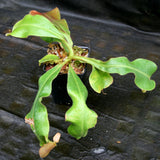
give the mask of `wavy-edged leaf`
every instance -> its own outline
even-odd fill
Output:
[[[73,48],[73,43],[71,38],[70,36],[70,32],[67,23],[65,19],[60,19],[60,14],[58,8],[56,8],[56,9],[49,12],[43,13],[41,13],[37,11],[31,11],[30,14],[26,15],[23,19],[19,21],[14,25],[11,33],[7,33],[6,36],[10,36],[9,35],[20,38],[26,38],[29,36],[37,36],[41,38],[43,40],[49,43],[55,42],[55,41],[60,43],[61,46],[68,54],[73,55],[73,51],[72,46]],[[53,14],[57,13],[56,14],[56,15]]]
[[[7,36],[10,35],[16,37],[23,38],[27,38],[29,36],[48,37],[57,38],[57,39],[62,40],[63,38],[61,34],[57,29],[48,19],[43,16],[39,15],[31,16],[33,15],[27,14],[23,19],[19,21],[14,25],[11,33],[6,34]]]
[[[43,63],[50,62],[48,63],[53,64],[55,60],[59,60],[60,58],[56,55],[52,54],[48,54],[46,55],[42,58],[39,60],[39,65],[41,65]]]
[[[109,73],[117,73],[121,75],[125,75],[129,73],[133,73],[135,76],[135,84],[143,91],[149,91],[154,89],[155,87],[155,81],[150,79],[152,75],[157,69],[157,65],[153,62],[149,60],[140,58],[135,60],[131,62],[125,57],[122,57],[112,58],[107,61],[103,62],[104,61],[97,60],[93,58],[81,57],[80,58],[75,56],[76,59],[79,59],[84,61],[88,63],[102,71]]]
[[[63,65],[64,64],[59,64],[54,67],[41,76],[39,80],[39,89],[33,104],[31,111],[26,115],[25,119],[29,120],[30,118],[33,122],[33,124],[31,124],[31,127],[33,131],[36,135],[40,142],[40,144],[41,146],[46,143],[48,143],[49,126],[48,115],[46,107],[42,104],[42,98],[47,97],[51,94],[52,85],[52,81],[56,78],[60,71]]]
[[[80,79],[76,74],[72,68],[73,67],[69,67],[68,78],[67,89],[68,93],[72,100],[73,104],[71,108],[67,111],[65,116],[66,120],[67,121],[71,122],[71,124],[68,129],[69,134],[78,139],[82,138],[80,137],[84,137],[87,135],[88,129],[89,129],[95,126],[97,122],[97,114],[92,110],[88,108],[86,104],[86,100],[88,95],[87,89],[86,88]]]
[[[98,69],[93,66],[92,69],[92,71],[90,75],[89,80],[91,86],[94,90],[95,91],[98,93],[101,93],[102,90],[108,87],[113,83],[113,79],[111,75],[109,73],[105,72],[102,71]]]

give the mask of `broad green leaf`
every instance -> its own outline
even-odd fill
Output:
[[[155,87],[155,81],[150,79],[153,73],[156,71],[157,67],[155,63],[149,60],[140,58],[135,60],[131,62],[125,57],[112,58],[107,61],[103,62],[104,61],[97,60],[93,58],[81,57],[76,56],[73,58],[77,59],[85,61],[85,62],[90,64],[96,68],[104,72],[111,73],[117,73],[121,75],[125,75],[129,73],[133,73],[135,76],[135,84],[143,91],[149,91],[154,89]]]
[[[42,104],[42,98],[47,97],[51,94],[52,85],[52,81],[56,78],[59,73],[61,69],[64,64],[59,64],[54,67],[41,76],[39,80],[39,89],[33,104],[31,111],[26,115],[25,119],[30,120],[30,119],[32,120],[34,124],[31,125],[31,127],[33,131],[36,135],[40,142],[40,144],[41,146],[46,143],[48,143],[49,126],[48,115],[46,107]]]
[[[29,14],[28,14],[21,20],[16,23],[13,28],[11,33],[8,33],[7,36],[10,35],[16,37],[23,38],[27,38],[29,36],[47,37],[58,38],[56,39],[62,40],[63,38],[63,37],[59,31],[57,29],[48,19],[43,16],[39,15],[35,15],[33,16]]]
[[[84,137],[87,135],[88,129],[89,129],[95,126],[97,122],[97,114],[92,110],[88,108],[86,104],[86,100],[88,95],[87,89],[86,88],[80,79],[76,74],[72,68],[71,67],[69,68],[68,77],[67,90],[70,97],[71,97],[73,104],[71,108],[67,111],[65,116],[66,120],[67,121],[71,122],[71,124],[68,129],[69,134],[78,139],[82,138],[80,137]]]
[[[105,88],[109,87],[113,82],[113,78],[112,77],[109,73],[101,71],[102,70],[96,69],[93,65],[92,70],[92,71],[90,75],[89,80],[91,86],[96,92],[101,93],[101,91]]]
[[[48,13],[42,13],[35,11],[31,11],[30,14],[26,15],[23,19],[19,21],[14,25],[11,33],[7,33],[6,36],[10,36],[9,35],[20,38],[26,38],[29,36],[37,36],[41,38],[45,41],[49,43],[55,42],[55,41],[60,43],[60,44],[68,54],[73,55],[73,51],[72,46],[73,48],[73,43],[71,38],[70,36],[70,32],[67,23],[64,19],[61,20],[58,14],[57,9],[56,10],[56,11],[46,12]],[[57,12],[57,15],[55,15],[56,19],[54,19],[54,15],[50,15],[53,14],[56,12]]]
[[[39,65],[41,65],[43,63],[50,62],[48,63],[53,64],[55,60],[59,60],[59,57],[56,55],[52,54],[48,54],[46,55],[41,59],[39,61]]]

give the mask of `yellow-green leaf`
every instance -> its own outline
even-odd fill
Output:
[[[45,55],[42,59],[39,60],[39,65],[43,64],[41,63],[46,63],[47,62],[52,63],[56,60],[57,60],[61,59],[57,56],[53,54],[47,54],[49,55]]]
[[[125,75],[129,73],[133,73],[135,75],[135,79],[134,81],[138,88],[139,87],[143,92],[146,91],[150,91],[154,89],[156,85],[154,80],[151,80],[151,77],[153,73],[157,70],[157,65],[153,62],[149,60],[140,58],[135,60],[131,62],[125,57],[122,57],[112,58],[107,61],[103,61],[92,58],[82,57],[76,56],[73,58],[77,59],[82,60],[85,62],[90,64],[95,67],[104,72],[111,73],[116,73],[121,75]]]
[[[105,72],[102,71],[98,69],[93,66],[92,69],[92,71],[90,75],[89,80],[91,86],[96,92],[101,93],[102,90],[108,87],[113,83],[113,79],[111,75],[109,73]]]
[[[30,118],[33,122],[33,125],[32,123],[31,127],[33,131],[36,135],[40,142],[40,144],[41,146],[49,142],[48,138],[49,130],[49,126],[48,115],[46,107],[42,103],[42,98],[47,97],[51,94],[52,86],[52,81],[56,78],[59,73],[61,68],[62,68],[63,64],[59,64],[54,67],[41,76],[39,80],[39,89],[33,104],[31,111],[26,115],[25,119],[29,120]]]
[[[11,33],[7,33],[6,35],[8,36],[9,35],[20,38],[27,38],[29,36],[49,37],[56,38],[60,40],[64,39],[63,38],[61,34],[53,24],[45,17],[41,15],[37,15],[31,16],[33,15],[27,14],[23,19],[19,21],[14,25]]]
[[[67,121],[71,122],[71,124],[68,129],[69,134],[78,139],[79,139],[86,136],[88,132],[88,128],[89,129],[95,126],[97,122],[97,114],[92,110],[88,108],[86,104],[86,100],[88,95],[87,89],[71,67],[69,67],[68,79],[67,88],[68,93],[72,100],[73,104],[71,108],[67,111],[65,116],[66,120]]]

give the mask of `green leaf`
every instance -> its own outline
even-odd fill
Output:
[[[55,60],[59,60],[60,58],[56,55],[52,54],[48,54],[46,55],[41,59],[39,61],[39,65],[41,65],[43,63],[50,62],[48,63],[53,64]]]
[[[29,14],[34,15],[42,15],[47,18],[50,22],[52,22],[55,27],[60,31],[65,38],[63,39],[65,40],[71,44],[72,47],[73,43],[70,36],[70,33],[68,25],[65,19],[61,19],[61,17],[59,9],[57,7],[52,10],[48,12],[41,13],[37,11],[34,10],[29,12],[31,13]],[[58,39],[47,37],[41,37],[41,39],[49,43],[56,42],[57,40]],[[64,46],[63,46],[64,48],[66,47]],[[61,43],[63,43],[62,41]]]
[[[64,48],[67,53],[73,54],[73,48],[72,50],[73,44],[73,42],[70,36],[70,32],[68,26],[68,25],[65,19],[60,19],[62,20],[53,20],[51,21],[56,27],[63,36],[63,41],[60,41],[60,45]],[[55,39],[51,40],[53,41],[57,40]]]
[[[69,134],[78,139],[82,138],[80,137],[84,137],[87,135],[88,129],[89,129],[95,126],[97,122],[97,114],[92,110],[88,108],[86,104],[86,100],[88,95],[87,89],[71,67],[69,67],[68,77],[67,90],[72,100],[73,104],[71,108],[67,111],[65,116],[66,120],[67,121],[71,122],[71,124],[68,129]]]
[[[155,81],[150,79],[152,75],[157,69],[157,67],[155,63],[149,60],[140,58],[135,60],[131,62],[125,57],[122,57],[112,58],[107,61],[103,62],[104,61],[97,60],[93,58],[82,57],[74,56],[75,59],[77,59],[85,61],[85,62],[90,64],[96,68],[104,72],[111,73],[117,73],[121,75],[125,75],[129,73],[133,73],[135,76],[135,84],[143,91],[149,91],[154,89],[155,87]]]
[[[37,15],[31,16],[33,15],[28,14],[21,20],[16,23],[13,28],[11,33],[7,33],[6,35],[8,36],[9,35],[16,37],[23,38],[27,38],[29,36],[48,37],[57,38],[57,39],[62,40],[63,38],[61,34],[57,29],[48,19],[41,15]]]
[[[61,69],[64,64],[59,64],[54,67],[41,76],[39,80],[39,89],[33,104],[31,111],[26,115],[25,119],[28,120],[32,120],[33,122],[33,124],[31,124],[31,127],[33,131],[36,135],[40,142],[40,144],[41,146],[46,143],[48,143],[49,126],[48,115],[46,107],[42,104],[42,98],[47,97],[51,94],[52,85],[51,85],[53,80],[56,78],[59,73]]]
[[[55,38],[47,37],[40,37],[42,40],[48,43],[59,42],[60,42],[60,40]]]
[[[53,22],[60,31],[61,29],[61,32],[66,33],[69,35],[70,35],[70,33],[68,25],[65,19],[60,19],[62,20],[53,21]]]
[[[26,38],[29,36],[37,36],[41,38],[43,40],[49,43],[55,42],[59,42],[62,47],[65,51],[71,55],[73,55],[73,51],[72,46],[73,48],[73,43],[71,38],[70,36],[70,32],[67,23],[65,19],[60,19],[60,15],[59,10],[55,9],[53,12],[53,10],[49,12],[45,13],[41,13],[36,11],[32,11],[21,20],[16,23],[13,28],[11,33],[7,33],[6,36],[10,36],[9,35],[20,38]],[[51,15],[55,13],[57,14],[55,15]]]
[[[61,19],[61,17],[59,9],[57,7],[52,10],[48,12],[42,13],[41,14],[43,15],[51,21],[58,29],[64,33],[66,32],[69,36],[70,34],[70,33],[68,25],[65,19]]]
[[[89,80],[91,86],[97,93],[101,93],[101,91],[105,88],[109,87],[113,82],[113,78],[112,77],[109,73],[101,71],[102,70],[96,69],[93,65],[92,70],[92,71],[90,75]]]

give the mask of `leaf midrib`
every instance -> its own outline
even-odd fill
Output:
[[[124,65],[107,65],[109,64],[105,65],[104,63],[106,62],[100,61],[102,63],[99,64],[98,62],[94,61],[94,58],[92,62],[92,58],[85,57],[75,56],[76,59],[79,59],[84,61],[96,67],[97,69],[98,67],[94,64],[96,64],[101,67],[98,68],[112,68],[110,67],[119,68],[117,67],[132,69],[130,70],[136,71],[132,73],[136,74],[134,73],[137,72],[143,75],[149,79],[150,79],[150,76],[143,72],[133,67]],[[103,70],[104,72],[106,71],[104,70]],[[131,61],[130,63],[132,63]]]
[[[78,94],[80,95],[81,99],[84,99],[81,93],[81,91],[77,81],[76,80],[76,79],[73,75],[74,70],[72,68],[72,73],[71,71],[72,75],[72,76],[78,89]]]
[[[22,24],[18,26],[13,30],[17,30],[15,29],[25,26],[36,27],[40,29],[44,30],[52,34],[52,35],[55,35],[56,36],[53,38],[55,38],[59,37],[59,39],[62,40],[63,40],[61,36],[60,38],[58,34],[58,32],[56,35],[54,34],[56,33],[50,30],[46,30],[48,29],[35,25],[31,24]],[[50,36],[52,37],[54,36]],[[38,35],[37,34],[37,36],[38,36]]]
[[[62,65],[61,65],[58,67],[57,68],[54,72],[51,72],[53,73],[49,75],[51,76],[46,76],[48,77],[44,80],[46,81],[43,81],[43,84],[41,88],[39,88],[38,93],[34,102],[34,106],[32,107],[34,107],[38,100],[41,104],[40,100],[41,102],[40,98],[44,97],[42,96],[40,97],[39,95],[43,89],[46,83],[49,79],[58,69],[62,67]]]
[[[111,67],[118,68],[119,67],[124,68],[128,68],[132,70],[136,70],[135,71],[140,73],[149,79],[150,79],[150,75],[149,77],[146,73],[139,70],[133,67],[122,65],[108,65],[107,69],[108,68]],[[133,71],[133,73],[134,73],[134,72]]]
[[[72,69],[71,75],[72,74],[72,77],[74,80],[76,86],[77,86],[77,89],[78,89],[78,93],[80,95],[80,99],[83,99],[84,100],[83,96],[82,96],[82,93],[78,84],[78,82],[76,81],[76,78],[73,75],[74,70]],[[86,130],[84,129],[85,127],[84,127],[85,125],[84,125],[85,123],[84,122],[85,122],[85,119],[84,118],[82,119],[82,123],[81,124],[82,127],[81,127],[82,129],[81,130],[83,131],[83,134],[84,134],[84,130]],[[85,103],[81,105],[81,108],[83,107],[82,111],[85,107],[87,105]],[[78,100],[78,102],[82,102]],[[85,117],[84,115],[83,117]],[[84,106],[84,107],[83,106]]]

